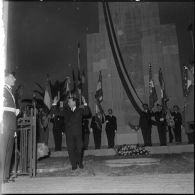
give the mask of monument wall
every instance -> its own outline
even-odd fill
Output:
[[[140,3],[134,2],[110,2],[109,5],[116,33],[120,48],[128,73],[137,92],[142,102],[148,102],[149,63],[151,63],[153,76],[154,81],[160,103],[160,88],[158,78],[158,73],[160,66],[163,72],[167,93],[170,100],[169,105],[171,108],[174,104],[178,104],[182,110],[184,103],[183,99],[182,82],[180,68],[178,45],[176,29],[174,24],[161,25],[159,15],[158,3],[148,2]],[[140,143],[144,143],[140,131],[136,132],[132,131],[128,125],[129,120],[133,124],[138,124],[139,116],[128,98],[120,80],[113,58],[106,29],[103,12],[103,8],[101,3],[99,3],[99,32],[97,33],[87,35],[87,60],[88,82],[88,86],[89,104],[94,115],[95,108],[94,97],[98,79],[99,71],[102,70],[103,96],[103,100],[102,104],[103,108],[106,113],[108,108],[112,108],[117,118],[118,126],[118,130],[116,138],[116,144],[122,144],[127,143],[131,144]],[[152,134],[152,143],[159,143],[158,133],[156,127],[153,127]],[[103,126],[102,145],[107,145],[107,141],[105,131]],[[94,145],[92,136],[91,134],[90,145]],[[183,134],[183,139],[186,140],[184,133]]]

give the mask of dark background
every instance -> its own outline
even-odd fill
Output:
[[[35,84],[37,82],[44,86],[47,72],[53,81],[57,80],[63,80],[67,75],[72,76],[72,68],[74,68],[77,76],[77,43],[79,40],[81,47],[81,70],[87,67],[86,41],[86,34],[98,32],[98,7],[97,2],[85,2],[45,1],[41,2],[23,1],[10,1],[8,24],[8,53],[7,57],[8,67],[16,71],[17,77],[17,83],[16,88],[19,84],[23,84],[23,98],[32,97],[32,91],[37,88]],[[161,24],[166,24],[171,23],[176,25],[179,46],[180,58],[180,64],[182,65],[187,63],[193,59],[193,52],[191,36],[187,28],[190,23],[194,23],[194,2],[159,2],[159,9]]]

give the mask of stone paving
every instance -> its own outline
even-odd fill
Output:
[[[136,175],[113,177],[107,177],[102,175],[94,177],[51,177],[37,178],[21,177],[17,178],[16,182],[6,184],[2,186],[2,194],[10,193],[14,194],[43,193],[80,193],[163,193],[186,194],[194,194],[194,174],[165,174],[151,175],[145,174],[147,175]]]
[[[100,156],[86,156],[84,159],[84,169],[79,169],[75,171],[71,171],[71,167],[68,158],[64,157],[54,157],[43,159],[38,162],[38,168],[39,172],[36,178],[31,178],[27,176],[21,176],[17,177],[15,182],[1,185],[3,194],[10,193],[14,194],[43,193],[155,193],[194,194],[194,153],[184,153],[182,154],[169,154],[169,158],[164,154],[155,155],[148,158],[132,159],[116,159],[116,157],[106,156],[98,157]],[[125,164],[129,163],[133,166],[121,167],[109,167],[108,164]],[[154,159],[156,164],[151,166],[142,165],[142,162],[150,161],[154,163]],[[135,161],[143,166],[136,166],[132,165]]]

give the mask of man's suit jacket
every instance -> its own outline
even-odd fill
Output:
[[[4,129],[5,131],[10,130],[15,130],[16,128],[16,113],[12,112],[6,109],[14,109],[12,110],[16,109],[16,106],[14,97],[10,89],[6,86],[4,86],[4,95],[3,93],[4,99],[3,105],[4,109],[3,116]]]

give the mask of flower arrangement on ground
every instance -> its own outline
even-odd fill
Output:
[[[126,156],[130,157],[128,156],[134,157],[147,156],[149,155],[149,151],[145,149],[146,148],[142,145],[138,144],[135,145],[133,144],[125,144],[117,146],[115,148],[117,155],[122,156]]]

